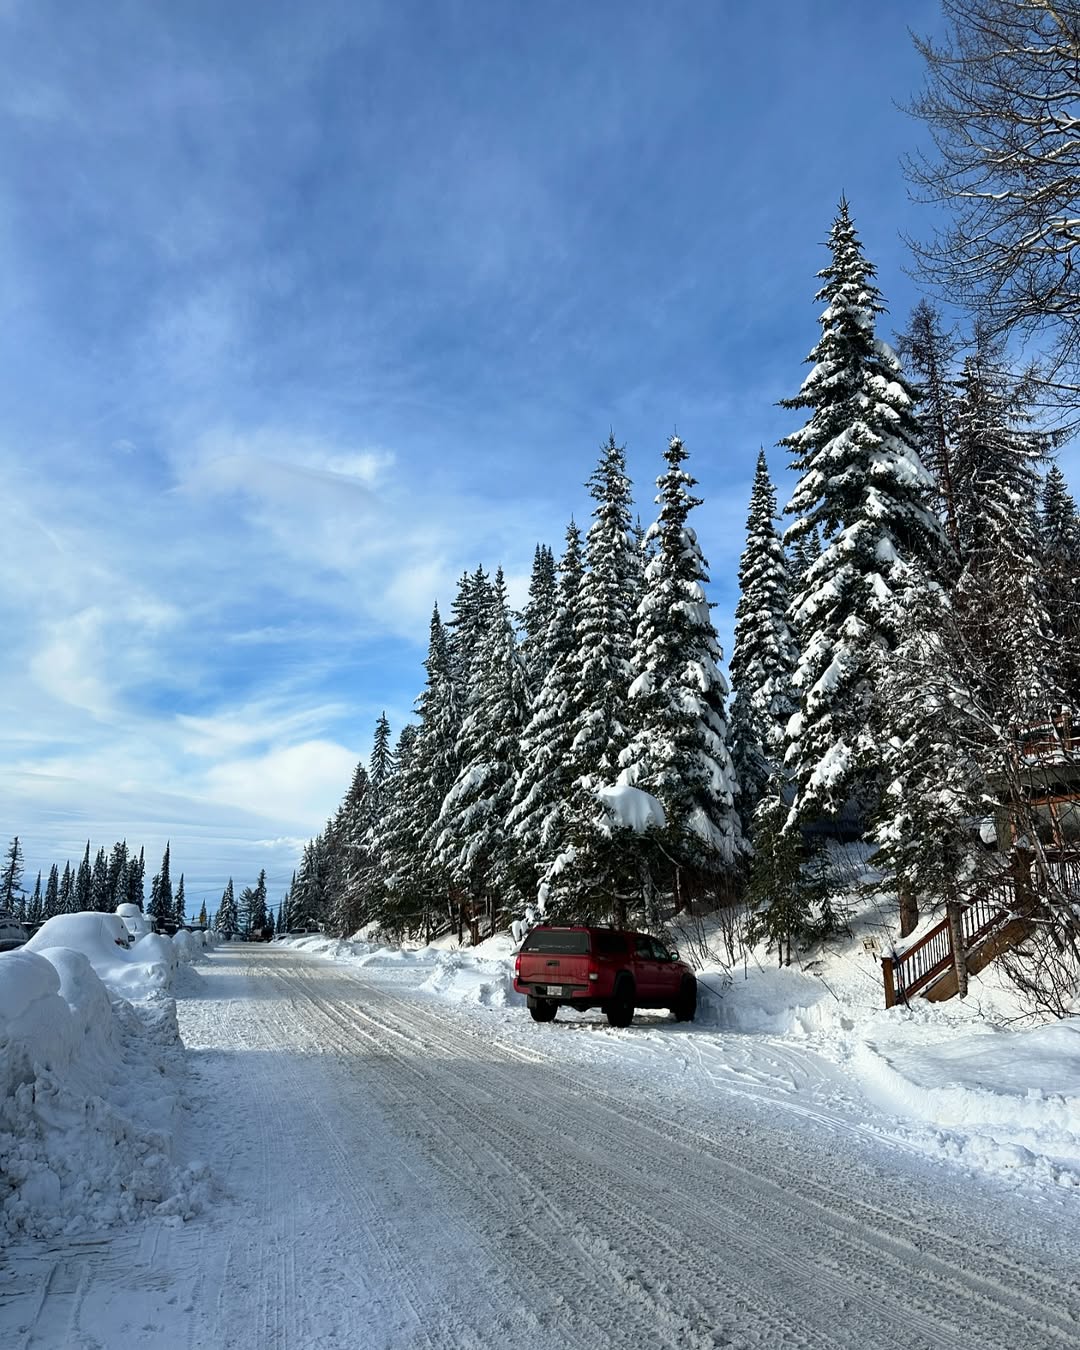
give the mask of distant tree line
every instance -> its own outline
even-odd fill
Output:
[[[118,841],[108,853],[102,845],[91,861],[91,844],[88,840],[81,861],[75,866],[66,861],[62,873],[57,863],[51,865],[43,883],[43,871],[38,872],[32,891],[24,889],[24,850],[17,835],[7,850],[0,888],[0,909],[33,926],[59,914],[91,911],[113,913],[119,904],[134,904],[156,921],[181,925],[187,922],[184,875],[181,874],[174,893],[170,872],[170,843],[166,844],[160,869],[151,880],[149,905],[146,898],[144,849],[140,848],[137,856],[125,841]],[[205,904],[195,922],[207,923]]]

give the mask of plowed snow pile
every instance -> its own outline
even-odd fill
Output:
[[[176,965],[172,939],[151,934],[127,948],[127,930],[119,916],[89,913],[60,916],[47,922],[25,948],[0,955],[0,1247],[16,1235],[71,1235],[150,1213],[181,1219],[200,1210],[207,1193],[207,1170],[200,1163],[182,1168],[173,1162],[174,1129],[184,1081],[184,1051],[177,1032],[175,1004],[169,994]]]

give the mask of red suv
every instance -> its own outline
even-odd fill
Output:
[[[553,1021],[561,1004],[582,1011],[599,1006],[612,1026],[625,1027],[631,1022],[636,1008],[669,1008],[678,1021],[691,1021],[696,1014],[697,980],[688,966],[654,937],[641,933],[580,926],[562,927],[543,925],[530,930],[515,959],[514,989],[526,995],[529,1009],[535,1022]]]

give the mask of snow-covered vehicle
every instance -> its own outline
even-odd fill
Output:
[[[0,952],[13,950],[22,946],[28,941],[29,932],[13,915],[0,913]]]

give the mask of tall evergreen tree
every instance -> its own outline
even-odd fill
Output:
[[[37,875],[34,891],[26,907],[26,921],[31,924],[39,924],[43,917],[43,900],[41,871]]]
[[[367,921],[371,839],[371,822],[370,783],[366,765],[361,761],[356,768],[347,793],[335,819],[333,831],[338,843],[339,858],[330,908],[329,921],[331,931],[341,937],[349,936]]]
[[[491,605],[491,582],[482,566],[478,566],[473,573],[464,575],[461,579],[458,592],[453,602],[448,637],[448,653],[452,679],[460,694],[458,710],[460,717],[465,715],[465,692],[469,687],[472,674],[472,666],[477,657],[489,617]]]
[[[46,920],[61,912],[60,903],[60,889],[58,865],[54,863],[51,867],[46,886],[41,917]]]
[[[175,897],[174,916],[175,921],[178,926],[183,926],[186,922],[186,908],[184,878],[184,874],[181,873]]]
[[[170,874],[170,843],[167,841],[160,870],[153,879],[149,915],[157,922],[166,922],[172,920],[175,905]]]
[[[392,742],[390,725],[384,711],[377,721],[370,762],[369,781],[371,793],[376,804],[392,771]]]
[[[953,407],[958,520],[962,567],[952,600],[962,618],[979,671],[968,671],[975,691],[1006,720],[1023,721],[1041,717],[1062,695],[1054,686],[1052,624],[1043,602],[1041,549],[1036,511],[1040,484],[1038,464],[1044,449],[1042,439],[1031,432],[1020,389],[1010,389],[1002,375],[980,354],[965,361]]]
[[[947,544],[928,502],[934,486],[918,455],[920,432],[913,410],[914,397],[892,349],[875,337],[875,317],[884,310],[871,265],[863,255],[846,203],[842,201],[830,234],[831,263],[823,271],[821,337],[810,356],[813,367],[797,396],[783,402],[786,407],[810,410],[810,420],[785,440],[801,476],[787,511],[797,517],[785,536],[793,544],[814,528],[822,531],[824,551],[800,582],[789,615],[804,647],[794,679],[800,700],[799,712],[789,723],[786,759],[797,786],[792,820],[837,815],[852,800],[864,814],[878,805],[882,746],[889,734],[887,714],[876,687],[875,651],[895,646],[898,606],[907,590],[929,573]]]
[[[664,807],[666,852],[678,865],[672,882],[680,909],[689,889],[727,887],[746,851],[735,803],[739,788],[731,758],[725,703],[727,683],[719,668],[722,656],[704,587],[709,581],[707,565],[688,517],[701,500],[692,494],[697,481],[683,467],[688,456],[681,439],[672,436],[665,454],[667,469],[657,480],[659,516],[646,535],[656,548],[644,575],[644,593],[636,612],[630,693],[634,737],[620,758],[623,781],[651,793]]]
[[[637,858],[624,859],[621,839],[614,839],[609,819],[595,794],[606,785],[613,785],[620,771],[619,757],[630,739],[629,687],[633,676],[629,658],[633,632],[633,618],[640,598],[642,579],[642,556],[631,520],[631,483],[626,473],[624,452],[611,435],[587,484],[596,503],[585,547],[586,565],[578,596],[574,679],[570,687],[571,737],[568,766],[572,790],[564,808],[565,848],[549,860],[538,894],[549,912],[601,918],[610,915],[624,921],[630,894],[639,894]]]
[[[3,873],[0,876],[0,910],[14,914],[21,908],[22,900],[23,849],[18,836],[15,836],[7,852]]]
[[[777,499],[763,449],[758,458],[747,517],[746,544],[739,567],[740,597],[736,608],[734,640],[730,671],[735,692],[731,707],[732,756],[741,789],[740,815],[745,833],[751,830],[755,810],[771,778],[781,775],[787,723],[795,710],[792,681],[798,658],[798,648],[785,616],[791,601],[787,558],[776,527]]]
[[[239,931],[239,917],[235,897],[233,880],[230,876],[226,884],[215,920],[215,929],[222,937],[231,938]]]
[[[921,300],[912,312],[908,332],[900,337],[900,349],[919,385],[919,422],[921,429],[920,455],[935,484],[935,498],[953,553],[958,557],[961,549],[957,508],[957,489],[951,433],[953,392],[951,386],[951,373],[958,347],[952,336],[943,330],[941,314],[925,300]]]
[[[109,879],[108,861],[104,846],[101,846],[96,854],[91,874],[91,890],[90,907],[94,910],[100,912],[110,912],[115,907],[111,902]]]
[[[886,886],[899,896],[901,936],[907,936],[918,924],[922,901],[956,906],[985,869],[985,852],[971,823],[993,812],[996,800],[988,785],[988,730],[994,716],[971,683],[967,626],[940,589],[928,587],[914,594],[902,617],[897,647],[879,658],[881,695],[889,701],[893,733],[885,748],[884,765],[887,788],[873,835],[880,846],[874,863]]]
[[[78,910],[75,894],[75,878],[69,860],[66,864],[58,890],[58,913],[70,913]]]
[[[506,889],[505,830],[514,787],[520,765],[520,743],[528,709],[526,677],[506,601],[505,581],[500,567],[489,595],[489,606],[480,646],[470,668],[466,712],[458,742],[459,773],[440,810],[441,832],[436,844],[438,858],[458,887],[476,903],[483,901],[489,925],[493,928]]]
[[[118,905],[127,901],[127,881],[128,851],[125,839],[115,844],[109,858],[106,883],[107,901],[107,910],[112,913]]]
[[[572,767],[578,780],[612,783],[619,772],[619,755],[628,742],[628,691],[632,676],[629,655],[633,634],[633,619],[639,597],[641,571],[631,523],[631,483],[626,473],[624,448],[617,446],[612,434],[588,483],[596,505],[586,540],[586,569],[582,578],[577,611],[577,672],[573,691],[574,735],[571,747]]]
[[[92,908],[92,869],[90,861],[90,840],[86,845],[84,856],[78,868],[74,881],[74,904],[76,912],[84,912]]]
[[[529,684],[532,689],[539,688],[547,672],[547,636],[557,601],[557,577],[554,556],[550,548],[538,544],[535,550],[527,604],[521,616],[523,635],[520,648]]]
[[[140,910],[145,909],[145,866],[144,849],[140,848],[139,856],[136,860],[133,854],[129,860],[126,881],[126,899],[128,903],[137,905]]]
[[[1040,530],[1042,593],[1049,623],[1055,681],[1067,706],[1074,711],[1080,711],[1080,523],[1075,502],[1058,465],[1053,462],[1047,471],[1043,488]]]
[[[378,842],[378,864],[385,879],[387,904],[405,927],[431,929],[437,910],[455,916],[455,895],[438,857],[439,815],[445,798],[458,776],[458,693],[453,682],[448,637],[436,605],[430,624],[425,687],[415,703],[420,722],[406,753],[399,753],[393,800],[381,828],[375,831]]]
[[[558,567],[558,596],[545,638],[544,662],[548,670],[532,701],[528,720],[522,736],[521,767],[506,824],[513,839],[513,880],[523,903],[535,903],[540,877],[563,850],[566,840],[566,805],[570,797],[573,778],[572,751],[575,723],[574,691],[578,677],[578,607],[584,569],[581,532],[572,520],[566,530],[566,546]]]

